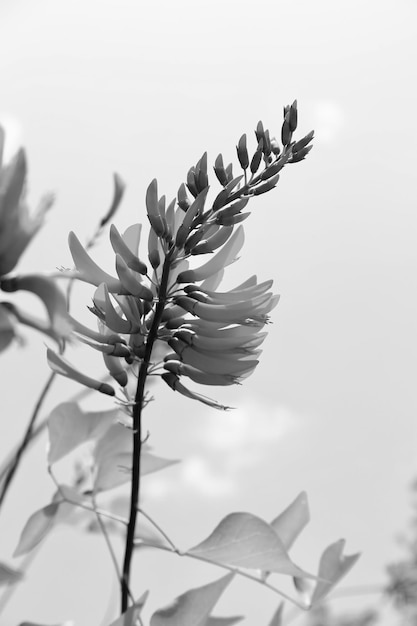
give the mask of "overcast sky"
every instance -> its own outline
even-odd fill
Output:
[[[258,369],[239,389],[221,389],[215,397],[238,408],[231,414],[213,414],[159,386],[145,419],[157,454],[184,459],[182,464],[146,480],[145,494],[149,509],[185,548],[203,539],[224,515],[233,510],[249,511],[266,519],[274,518],[302,489],[308,493],[313,519],[296,546],[294,557],[305,569],[314,570],[323,547],[341,537],[347,538],[346,553],[364,553],[343,586],[384,582],[384,564],[401,554],[394,536],[406,527],[410,513],[409,486],[416,473],[416,228],[415,187],[416,97],[415,76],[417,7],[413,0],[297,0],[140,2],[131,0],[13,1],[0,3],[0,118],[7,130],[9,155],[22,143],[28,152],[30,197],[34,205],[44,191],[56,191],[57,202],[45,228],[20,262],[19,271],[48,270],[71,264],[66,239],[70,229],[86,240],[109,203],[114,170],[127,182],[127,193],[116,222],[119,229],[145,220],[144,193],[151,179],[157,176],[161,190],[171,199],[190,168],[207,149],[212,163],[220,151],[228,162],[235,158],[235,144],[244,131],[251,137],[259,119],[279,137],[283,105],[299,99],[299,137],[315,128],[315,148],[304,162],[286,167],[277,189],[252,203],[252,217],[245,222],[246,242],[239,262],[227,274],[230,287],[256,272],[260,280],[273,278],[275,291],[281,294]],[[9,604],[5,625],[14,626],[23,619],[53,624],[73,618],[75,626],[100,624],[106,613],[114,573],[102,537],[82,537],[76,530],[61,529],[48,539],[29,570],[27,581]],[[27,333],[28,350],[10,349],[0,357],[3,384],[0,453],[3,457],[18,438],[47,373],[42,339]],[[7,561],[28,515],[48,501],[54,489],[46,474],[45,441],[25,461],[0,520],[0,548]],[[152,553],[137,556],[137,596],[149,587],[151,611],[193,585],[214,580],[219,571]],[[233,584],[217,614],[248,614],[247,624],[266,624],[278,602],[267,591],[247,582]],[[371,605],[378,596],[334,600],[334,610]],[[73,393],[72,385],[59,383],[48,404],[49,409]],[[104,239],[95,257],[112,269],[110,246]],[[84,321],[91,291],[82,288],[76,299]]]

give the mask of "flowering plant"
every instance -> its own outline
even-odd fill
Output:
[[[49,386],[57,373],[117,400],[108,411],[86,411],[73,401],[57,405],[45,422],[49,431],[48,470],[58,489],[49,504],[33,514],[24,526],[15,556],[26,554],[39,544],[57,523],[69,519],[91,530],[94,520],[108,541],[120,586],[122,615],[111,626],[142,624],[148,593],[138,593],[130,574],[133,554],[145,546],[208,562],[227,570],[226,575],[205,586],[185,591],[172,607],[162,608],[150,615],[150,626],[235,624],[242,618],[214,618],[210,614],[218,599],[235,577],[243,576],[265,586],[304,610],[318,604],[354,563],[359,555],[343,556],[344,541],[330,544],[322,554],[317,575],[309,574],[291,560],[289,550],[309,520],[307,496],[303,492],[270,523],[250,513],[232,513],[223,518],[208,537],[189,550],[180,550],[143,508],[139,490],[143,476],[171,465],[174,461],[153,455],[144,437],[142,415],[149,401],[148,388],[150,377],[159,377],[175,392],[221,411],[230,408],[201,393],[201,386],[213,387],[240,384],[257,366],[270,314],[279,301],[271,290],[272,280],[259,282],[255,275],[226,291],[220,289],[225,268],[236,260],[244,242],[243,221],[249,217],[248,204],[260,195],[275,189],[284,166],[302,161],[311,150],[312,132],[298,140],[292,139],[297,127],[297,102],[285,107],[280,143],[258,122],[255,151],[250,155],[245,134],[237,143],[237,156],[242,173],[234,176],[232,164],[225,166],[221,154],[215,159],[214,172],[221,188],[210,204],[207,153],[191,168],[171,203],[159,194],[157,180],[151,182],[146,193],[146,209],[150,227],[146,255],[138,251],[143,227],[134,223],[122,235],[113,223],[110,227],[110,242],[115,258],[115,274],[109,274],[96,264],[89,252],[99,234],[112,219],[123,196],[123,184],[116,175],[114,199],[95,236],[84,246],[73,232],[68,241],[75,268],[47,276],[38,274],[9,276],[26,244],[40,225],[40,216],[29,222],[22,198],[26,170],[23,152],[0,175],[3,203],[0,217],[12,218],[0,239],[1,288],[6,292],[30,290],[46,304],[47,321],[36,319],[10,302],[0,303],[2,348],[10,344],[16,324],[34,327],[56,343],[47,349],[47,358],[52,371]],[[64,354],[67,343],[79,342],[101,353],[109,376],[104,381],[74,366]],[[93,330],[68,312],[69,291],[74,281],[83,281],[95,287],[91,312],[97,326]],[[91,444],[91,461],[78,470],[72,485],[61,484],[56,477],[54,465],[88,440]],[[130,493],[126,515],[120,516],[110,507],[106,511],[96,504],[100,495],[130,481]],[[13,460],[3,472],[2,502],[24,449],[36,437],[35,411],[25,437]],[[109,532],[122,532],[125,546],[121,568],[109,541]],[[294,593],[290,596],[268,580],[273,575],[285,575],[294,579]],[[268,626],[282,625],[284,604],[280,603]],[[144,532],[137,517],[147,520],[153,532]],[[64,279],[70,282],[65,296],[58,283]],[[9,581],[18,579],[18,574],[9,568]]]

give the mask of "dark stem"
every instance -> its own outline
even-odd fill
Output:
[[[132,414],[133,420],[133,445],[130,511],[127,532],[121,586],[121,610],[123,614],[128,608],[131,563],[134,547],[134,540],[139,501],[140,487],[140,465],[142,442],[142,413],[146,380],[154,342],[157,338],[159,326],[166,302],[168,281],[173,251],[172,249],[165,258],[158,296],[158,302],[156,306],[154,318],[147,338],[145,354],[140,367],[134,405]]]
[[[56,375],[53,371],[49,376],[42,390],[29,421],[24,435],[20,445],[15,454],[13,461],[9,467],[2,486],[0,496],[0,509],[2,505],[13,478],[18,468],[23,454],[31,440],[34,427],[36,420],[45,398],[51,386]]]

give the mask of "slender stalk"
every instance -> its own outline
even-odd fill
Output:
[[[56,374],[55,372],[51,372],[42,390],[28,423],[24,436],[11,464],[8,469],[0,494],[0,509],[2,505],[16,471],[19,465],[24,452],[31,439],[36,419],[42,406],[44,400],[55,378]]]
[[[142,442],[142,412],[144,405],[144,398],[145,388],[152,351],[154,343],[157,338],[159,326],[166,302],[169,273],[174,249],[171,249],[165,257],[154,318],[147,338],[145,354],[140,367],[134,405],[132,413],[133,421],[133,446],[130,512],[126,539],[121,588],[121,609],[122,613],[128,609],[128,591],[129,587],[131,563],[134,547],[134,541],[140,489],[140,466]]]
[[[92,502],[98,523],[102,534],[105,540],[116,574],[119,584],[121,579],[121,574],[115,553],[107,530],[103,521],[100,513],[97,506],[95,495],[92,495]],[[129,590],[129,595],[133,603],[134,599],[132,595]]]

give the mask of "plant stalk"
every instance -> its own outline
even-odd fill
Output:
[[[133,442],[131,491],[129,520],[127,530],[124,559],[121,583],[121,612],[124,613],[128,609],[131,563],[134,547],[134,541],[140,491],[140,466],[142,443],[142,412],[144,404],[144,398],[145,388],[152,351],[154,343],[158,336],[159,326],[166,302],[169,273],[174,247],[167,254],[165,258],[158,295],[158,302],[156,306],[154,318],[147,339],[145,353],[139,370],[138,381],[135,397],[135,402],[132,413],[133,423]]]

